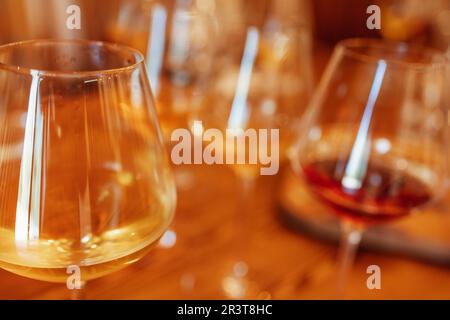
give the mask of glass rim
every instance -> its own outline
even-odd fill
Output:
[[[9,43],[0,46],[0,52],[13,48],[19,48],[28,45],[44,45],[48,44],[53,45],[59,45],[70,44],[83,45],[89,48],[95,46],[105,48],[110,52],[119,51],[126,52],[134,57],[134,61],[127,65],[111,68],[95,70],[68,71],[60,70],[49,70],[24,67],[19,65],[11,64],[0,61],[0,70],[2,69],[16,73],[28,75],[37,74],[41,76],[58,77],[84,77],[93,76],[97,77],[101,75],[110,74],[116,74],[135,69],[145,61],[143,54],[138,50],[128,46],[120,44],[103,41],[80,39],[36,39],[34,40],[27,40]]]
[[[418,70],[426,70],[444,68],[449,66],[449,58],[443,51],[425,46],[403,42],[371,38],[350,38],[339,41],[336,47],[337,49],[342,51],[344,55],[363,62],[377,63],[381,60],[385,61],[387,65]],[[383,58],[383,57],[362,53],[356,50],[361,48],[389,49],[401,52],[416,52],[425,57],[427,53],[431,57],[437,57],[437,61],[432,61],[428,62],[418,61],[413,62],[389,57]]]

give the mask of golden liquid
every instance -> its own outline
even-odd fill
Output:
[[[11,257],[10,261],[0,261],[0,267],[13,273],[29,278],[51,282],[56,282],[65,283],[70,275],[75,274],[69,267],[74,265],[80,267],[80,273],[81,281],[88,281],[114,272],[121,269],[145,256],[155,242],[150,240],[150,244],[141,249],[135,250],[143,245],[140,241],[145,240],[136,238],[130,241],[125,238],[130,234],[135,233],[132,226],[127,230],[114,229],[108,234],[99,236],[95,244],[91,244],[91,249],[84,249],[85,255],[99,255],[101,258],[89,265],[78,265],[69,258],[66,261],[62,258],[64,251],[70,255],[75,253],[70,253],[72,249],[69,240],[65,239],[53,240],[43,240],[38,243],[32,244],[33,248],[25,253],[29,257],[25,258],[18,255]],[[60,259],[61,265],[52,263],[46,265],[45,261],[54,261]],[[8,235],[8,230],[0,230],[1,233]],[[124,256],[118,258],[116,257],[120,251]],[[159,234],[155,232],[155,240],[157,240]],[[113,233],[122,234],[122,237]],[[14,248],[14,243],[9,247]]]
[[[112,83],[105,81],[100,88],[94,83],[90,91],[87,87],[70,97],[56,95],[42,96],[34,114],[22,107],[20,94],[16,98],[18,105],[9,105],[8,116],[4,118],[0,130],[0,267],[23,276],[53,282],[65,282],[68,278],[67,267],[75,265],[80,267],[82,280],[88,280],[102,276],[117,270],[141,258],[166,230],[173,216],[175,197],[174,187],[168,164],[149,115],[147,106],[122,102],[117,97],[118,91],[126,102],[129,92],[120,87],[110,91]]]

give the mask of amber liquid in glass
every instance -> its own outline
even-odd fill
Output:
[[[395,170],[386,165],[379,163],[370,163],[359,189],[350,189],[345,187],[342,182],[345,175],[345,162],[330,159],[310,163],[303,166],[303,172],[309,187],[326,204],[333,208],[336,213],[356,222],[371,223],[378,223],[399,218],[408,214],[414,209],[429,202],[432,194],[429,186],[418,178],[407,172]]]
[[[157,241],[169,224],[172,218],[175,194],[166,160],[162,158],[163,152],[156,152],[157,146],[149,122],[148,110],[141,106],[134,106],[119,102],[106,95],[99,95],[97,88],[93,83],[94,93],[77,94],[70,99],[59,97],[56,93],[49,98],[44,97],[28,112],[21,109],[9,112],[8,127],[0,128],[0,211],[0,267],[20,275],[36,279],[54,282],[66,282],[68,276],[67,267],[75,265],[80,267],[82,280],[90,280],[115,271],[139,259]]]

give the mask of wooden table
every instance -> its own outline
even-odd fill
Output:
[[[91,299],[214,299],[227,298],[222,286],[236,261],[243,260],[249,266],[248,278],[251,298],[270,299],[297,299],[336,298],[335,292],[336,274],[335,263],[336,247],[291,231],[282,224],[277,213],[275,197],[279,187],[278,177],[264,177],[260,179],[252,198],[252,210],[237,210],[237,182],[230,169],[220,166],[191,166],[176,171],[180,187],[177,214],[173,227],[177,236],[175,245],[170,248],[157,247],[142,260],[116,273],[88,283],[86,298]],[[450,270],[405,259],[364,252],[360,252],[349,280],[346,298],[377,299],[421,298],[426,299],[450,299]],[[65,286],[26,279],[4,271],[0,271],[0,299],[65,299],[70,296]],[[369,290],[366,286],[366,267],[374,263],[382,268],[382,290]]]

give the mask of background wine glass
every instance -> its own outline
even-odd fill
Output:
[[[308,24],[308,13],[299,14],[298,10],[305,8],[298,2],[287,1],[282,5],[275,1],[263,1],[264,5],[258,6],[259,10],[266,12],[261,17],[253,12],[241,15],[230,15],[239,21],[230,20],[242,26],[238,31],[228,30],[230,18],[222,18],[219,29],[225,33],[218,45],[214,75],[209,95],[209,103],[206,110],[200,117],[209,127],[227,129],[280,129],[280,162],[286,160],[287,152],[295,138],[296,129],[313,89],[313,72],[311,28]],[[239,176],[250,178],[260,175],[258,166],[232,166]],[[227,3],[235,3],[234,10],[245,10],[244,4],[237,1]],[[256,10],[253,5],[246,10]],[[228,43],[234,44],[228,49]],[[293,7],[287,4],[298,4]]]
[[[170,150],[174,145],[171,141],[171,135],[174,130],[181,128],[192,130],[194,122],[199,119],[199,114],[203,112],[207,103],[206,95],[210,84],[209,79],[216,47],[217,31],[214,15],[215,1],[171,0],[148,1],[142,0],[128,0],[120,3],[117,19],[113,19],[107,28],[106,37],[109,41],[126,44],[139,50],[145,54],[149,78],[155,99],[157,112],[165,143]],[[186,166],[175,166],[173,170],[178,190],[190,190],[196,183],[195,175],[191,168]]]
[[[427,204],[444,193],[446,170],[446,108],[444,96],[445,59],[439,52],[429,49],[411,47],[405,44],[384,42],[377,40],[356,40],[344,40],[337,46],[305,116],[295,154],[293,165],[302,175],[312,192],[342,219],[342,246],[340,256],[340,285],[341,289],[365,228],[373,224],[391,221],[411,213],[415,209]]]
[[[118,270],[141,258],[159,238],[172,220],[175,203],[175,190],[158,125],[142,55],[130,48],[100,42],[68,40],[38,40],[0,46],[0,177],[0,267],[25,277],[52,282],[67,282],[66,267],[73,265],[80,266],[82,282],[94,279]]]
[[[129,45],[145,53],[148,66],[149,77],[156,100],[157,110],[165,140],[169,144],[172,131],[178,128],[191,128],[194,121],[198,119],[197,115],[204,107],[208,81],[215,53],[216,25],[213,15],[215,8],[214,1],[207,2],[174,0],[146,1],[127,1],[123,3],[117,20],[110,26],[107,38],[112,41]]]
[[[227,7],[233,6],[238,13],[227,16],[221,15],[220,29],[224,35],[218,45],[212,86],[208,95],[209,102],[206,111],[201,114],[201,119],[207,128],[219,128],[238,135],[249,129],[278,129],[280,134],[279,149],[280,159],[275,159],[282,163],[287,158],[288,148],[294,141],[297,126],[310,95],[313,84],[311,52],[311,36],[310,29],[301,15],[294,15],[295,11],[286,11],[286,7],[275,1],[266,1],[256,8],[266,12],[262,19],[252,12],[245,14],[244,3],[237,1],[229,1]],[[251,218],[247,215],[254,208],[250,208],[256,180],[260,173],[260,164],[234,164],[230,166],[238,179],[239,184],[235,244],[237,251],[237,259],[232,264],[230,275],[225,277],[223,285],[225,293],[232,298],[240,298],[254,294],[249,292],[250,283],[246,277],[249,267],[245,261],[245,257],[250,235],[249,227]],[[258,145],[252,145],[246,140],[245,152],[247,161],[250,153],[258,153]],[[240,24],[240,29],[229,28]],[[273,141],[268,143],[274,145],[279,141]]]

